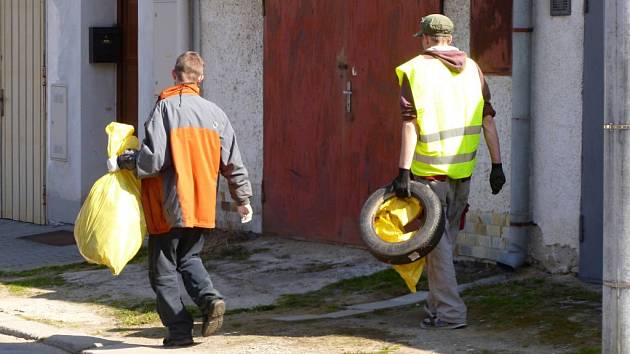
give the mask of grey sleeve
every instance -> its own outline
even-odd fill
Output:
[[[163,168],[168,158],[168,147],[167,134],[164,122],[164,117],[162,113],[162,105],[158,102],[155,107],[149,118],[145,124],[145,137],[141,145],[137,158],[137,174],[139,178],[151,177],[157,175]]]
[[[227,180],[232,199],[240,205],[245,205],[249,204],[249,199],[252,195],[252,188],[248,176],[248,172],[243,163],[234,132],[230,122],[226,120],[226,125],[221,134],[221,151],[220,172]]]

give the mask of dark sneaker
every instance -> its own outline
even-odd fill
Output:
[[[211,335],[221,328],[223,321],[223,316],[225,312],[225,302],[220,299],[216,299],[211,301],[207,308],[203,310],[202,336],[206,337]]]
[[[421,323],[420,327],[424,329],[458,329],[466,327],[466,323],[452,323],[446,322],[436,318],[426,317]]]
[[[185,337],[181,338],[165,338],[163,341],[163,346],[166,347],[186,347],[194,345],[194,341],[193,341],[192,337]]]
[[[431,312],[427,304],[425,304],[423,308],[423,309],[425,313],[425,318],[429,318],[433,320],[435,320],[437,316],[436,315],[435,313]]]

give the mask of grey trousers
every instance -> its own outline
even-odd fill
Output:
[[[169,330],[169,339],[190,338],[193,325],[193,319],[185,307],[181,295],[178,277],[178,273],[181,275],[186,291],[202,311],[209,301],[223,298],[221,294],[214,288],[209,275],[199,255],[203,247],[205,230],[196,228],[174,228],[169,233],[161,235],[151,235],[148,242],[149,260],[149,278],[151,286],[156,294],[157,311],[162,322]]]
[[[427,256],[426,266],[429,289],[427,300],[428,310],[442,320],[451,323],[466,323],[467,309],[457,290],[457,281],[453,261],[453,257],[456,240],[459,231],[460,221],[467,204],[470,187],[470,179],[460,180],[453,180],[448,178],[444,181],[431,181],[415,178],[420,182],[429,186],[437,195],[441,201],[446,220],[444,233],[439,243]]]

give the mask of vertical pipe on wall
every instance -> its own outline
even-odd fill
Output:
[[[191,42],[192,50],[201,54],[200,26],[200,15],[201,17],[200,0],[190,0],[190,7],[189,5],[190,12],[191,34]]]
[[[524,263],[528,249],[531,220],[529,197],[530,167],[531,84],[532,0],[513,1],[513,29],[512,102],[511,173],[511,195],[510,226],[507,249],[499,258],[496,264],[511,269],[516,269]]]
[[[604,178],[603,277],[603,288],[602,292],[603,306],[602,353],[630,353],[630,226],[627,218],[630,213],[630,190],[627,186],[630,166],[630,145],[627,140],[630,135],[630,0],[612,0],[605,2],[604,15],[605,36],[604,41],[605,122],[604,127]]]

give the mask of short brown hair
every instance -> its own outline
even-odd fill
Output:
[[[196,52],[192,51],[187,51],[178,56],[175,65],[174,70],[178,81],[183,82],[197,82],[203,74],[204,62],[200,55]]]

